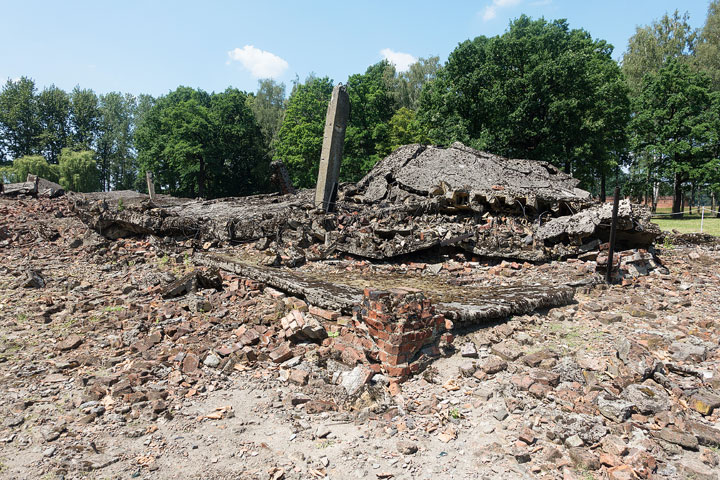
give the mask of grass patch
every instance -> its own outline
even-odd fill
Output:
[[[661,230],[667,231],[676,230],[682,233],[700,233],[701,216],[700,211],[695,207],[692,214],[689,214],[689,210],[686,210],[682,219],[674,219],[668,216],[652,218],[652,222],[658,225]],[[703,226],[703,233],[707,233],[716,236],[720,236],[720,218],[716,218],[714,214],[710,213],[707,206]],[[658,208],[656,213],[666,214],[671,212],[671,208]]]
[[[118,312],[123,310],[126,308],[123,306],[107,306],[102,310],[105,312]]]

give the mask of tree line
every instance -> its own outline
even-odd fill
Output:
[[[613,46],[582,29],[571,29],[565,20],[550,21],[520,16],[499,36],[477,38],[460,43],[442,65],[437,56],[420,60],[402,73],[385,60],[346,80],[352,110],[346,132],[341,181],[357,181],[379,160],[401,145],[414,142],[448,145],[455,141],[500,155],[548,161],[581,180],[581,185],[603,199],[608,188],[622,183],[625,192],[655,202],[659,194],[674,193],[674,211],[681,211],[683,195],[720,190],[720,0],[712,1],[703,28],[692,30],[687,15],[669,14],[635,31],[619,64],[612,59]],[[5,178],[19,178],[29,170],[44,171],[66,183],[77,178],[77,189],[144,189],[144,172],[154,171],[157,191],[177,195],[210,197],[244,195],[269,191],[268,166],[272,159],[283,159],[296,187],[314,187],[321,150],[325,115],[334,82],[330,78],[311,75],[303,81],[296,78],[287,97],[285,85],[269,79],[259,81],[258,91],[247,93],[231,88],[217,94],[184,86],[157,98],[116,93],[101,95],[78,87],[68,93],[54,86],[38,91],[30,78],[7,82],[0,93],[0,155]]]

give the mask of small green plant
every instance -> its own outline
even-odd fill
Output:
[[[117,206],[117,211],[119,212],[123,211],[125,207],[124,208],[124,203],[122,198],[121,197],[118,201]]]
[[[666,235],[664,238],[663,244],[663,248],[666,249],[670,250],[674,249],[674,244],[673,244],[671,239]]]
[[[166,255],[162,255],[164,256],[159,257],[157,261],[158,261],[158,264],[163,266],[167,265],[170,259],[170,257]]]
[[[26,314],[22,313],[21,313],[17,315],[17,321],[19,322],[23,322],[27,321],[28,318]]]
[[[327,334],[329,338],[334,338],[339,337],[339,332],[335,331],[336,332],[328,332]]]
[[[116,312],[124,310],[126,308],[123,306],[106,306],[103,310],[106,312]]]
[[[448,413],[453,419],[459,419],[463,418],[463,416],[461,412],[460,412],[458,408],[452,408],[454,409],[450,409]]]
[[[332,444],[333,446],[333,441],[329,440],[324,440],[326,441],[319,442],[316,446],[316,448],[320,449],[324,449],[330,447]]]

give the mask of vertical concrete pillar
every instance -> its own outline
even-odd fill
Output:
[[[315,206],[323,208],[326,212],[333,210],[339,177],[345,132],[350,110],[349,98],[345,86],[339,84],[333,89],[332,97],[328,106],[318,177],[315,196]]]
[[[155,194],[154,183],[153,174],[151,171],[147,171],[146,174],[146,178],[148,190],[151,200],[155,200]]]

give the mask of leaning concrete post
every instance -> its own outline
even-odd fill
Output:
[[[349,98],[344,85],[337,85],[333,90],[327,113],[315,198],[315,206],[323,208],[326,212],[334,209],[335,196],[337,191],[344,139],[345,132],[349,115],[350,105]]]
[[[148,190],[151,200],[155,201],[155,194],[154,183],[153,174],[150,170],[146,172],[146,177]]]

